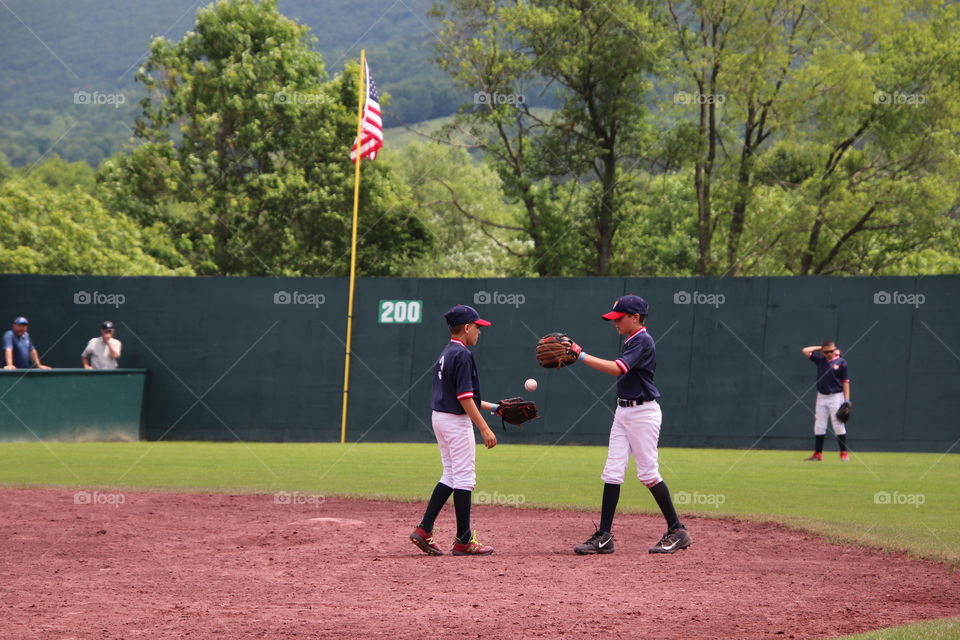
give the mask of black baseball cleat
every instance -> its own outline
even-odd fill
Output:
[[[597,530],[588,540],[581,544],[574,547],[575,553],[580,555],[599,554],[608,554],[614,552],[614,540],[611,533]]]
[[[661,553],[672,554],[679,550],[688,548],[692,543],[692,539],[686,529],[677,527],[679,528],[667,531],[657,544],[647,550],[652,554]]]

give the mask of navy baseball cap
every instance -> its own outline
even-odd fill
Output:
[[[14,324],[21,325],[28,325],[29,323],[27,318],[25,317],[19,316],[21,317],[17,317],[14,321]]]
[[[641,297],[632,294],[629,294],[619,297],[615,302],[611,311],[601,316],[606,320],[613,320],[618,319],[626,315],[639,314],[644,316],[648,315],[649,304]]]
[[[481,318],[476,310],[472,306],[458,304],[446,312],[444,316],[447,322],[448,326],[452,327],[469,323],[474,323],[480,326],[491,326],[490,322]]]
[[[112,330],[114,329],[114,325],[111,321],[107,320],[102,323],[101,328],[104,329],[108,329]]]

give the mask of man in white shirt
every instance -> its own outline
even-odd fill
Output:
[[[118,369],[118,361],[121,355],[122,343],[114,337],[114,324],[109,320],[102,323],[101,328],[101,336],[90,340],[81,355],[84,369]]]

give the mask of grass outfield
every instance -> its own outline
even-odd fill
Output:
[[[854,454],[852,462],[842,465],[832,451],[821,464],[801,462],[807,452],[685,449],[661,449],[661,468],[681,512],[777,521],[839,540],[910,553],[960,566],[960,502],[956,498],[956,487],[960,485],[960,455],[875,453]],[[285,444],[273,443],[142,442],[136,443],[0,443],[0,485],[21,486],[121,487],[155,489],[255,492],[298,491],[319,494],[425,500],[439,474],[439,458],[434,444]],[[503,445],[491,451],[478,449],[478,501],[588,510],[585,519],[596,518],[602,484],[598,477],[606,455],[606,447],[563,447]],[[959,618],[924,622],[848,637],[843,640],[944,640],[960,638]],[[656,513],[656,507],[646,490],[630,477],[623,490],[620,506],[624,511]]]
[[[960,636],[960,618],[935,620],[912,624],[843,637],[843,640],[957,640]]]

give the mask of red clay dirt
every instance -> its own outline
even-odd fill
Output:
[[[646,550],[663,532],[662,520],[653,516],[617,515],[615,555],[576,557],[571,548],[592,534],[591,513],[476,506],[473,519],[482,541],[497,548],[492,557],[428,557],[406,539],[421,514],[422,504],[328,498],[296,494],[277,503],[273,495],[216,495],[121,491],[79,494],[67,489],[0,489],[0,637],[7,639],[223,639],[484,638],[579,638],[712,639],[823,638],[929,618],[956,616],[960,610],[960,573],[946,566],[852,546],[842,546],[773,525],[709,519],[686,519],[695,545],[674,555],[649,555]],[[448,552],[454,527],[451,504],[437,522],[438,543]]]

